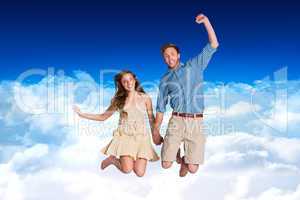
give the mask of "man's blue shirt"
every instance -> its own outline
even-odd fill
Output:
[[[176,112],[187,113],[203,113],[204,108],[203,87],[203,72],[207,66],[210,60],[217,49],[212,47],[209,43],[203,48],[201,53],[197,56],[193,58],[188,60],[185,64],[179,63],[181,64],[174,69],[169,69],[161,79],[160,81],[156,109],[157,112],[166,112],[166,106],[169,100],[171,108]]]

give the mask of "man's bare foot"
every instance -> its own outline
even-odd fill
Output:
[[[182,157],[181,161],[181,165],[179,173],[180,178],[181,177],[185,177],[187,175],[188,171],[188,167],[186,163],[184,161],[184,157]]]
[[[180,155],[180,149],[179,147],[176,157],[176,161],[179,165],[180,163],[181,165],[182,159]]]
[[[115,157],[114,156],[110,156],[108,157],[104,160],[102,161],[101,166],[101,170],[103,170],[110,165],[113,164]]]

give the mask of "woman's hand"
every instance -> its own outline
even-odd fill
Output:
[[[73,105],[73,111],[78,114],[81,118],[86,118],[84,119],[99,121],[103,121],[110,117],[115,111],[114,107],[110,106],[111,107],[107,108],[105,112],[101,114],[84,113],[82,112],[81,111],[79,107],[75,105]]]
[[[82,113],[79,107],[75,105],[73,105],[73,111],[79,115],[79,117]]]

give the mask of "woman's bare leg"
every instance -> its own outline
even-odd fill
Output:
[[[147,160],[142,158],[139,158],[135,161],[134,166],[134,170],[135,174],[139,177],[143,177],[145,173],[147,164]]]
[[[132,157],[128,156],[121,156],[120,159],[120,170],[124,173],[130,173],[133,169],[134,165],[134,161]]]
[[[103,160],[101,164],[101,169],[104,170],[106,168],[111,165],[114,165],[117,169],[121,170],[121,166],[119,158],[118,160],[115,156],[110,155],[110,156]]]
[[[134,160],[129,156],[121,156],[120,159],[117,159],[115,156],[111,155],[110,156],[106,158],[106,159],[102,161],[101,165],[101,169],[103,170],[108,167],[108,166],[113,165],[122,172],[125,173],[130,173],[132,171],[134,163]]]

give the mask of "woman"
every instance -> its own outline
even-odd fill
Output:
[[[159,158],[151,143],[151,137],[147,130],[145,116],[147,115],[152,130],[154,119],[152,104],[151,99],[144,91],[136,77],[136,75],[129,71],[123,71],[116,75],[114,81],[115,81],[116,91],[114,96],[111,101],[111,104],[105,112],[101,114],[94,114],[82,113],[78,107],[74,106],[74,110],[80,117],[92,120],[103,121],[109,118],[114,112],[118,111],[120,114],[118,128],[113,131],[113,138],[101,151],[109,157],[102,161],[101,165],[101,169],[104,169],[110,165],[113,165],[123,173],[129,173],[133,170],[137,176],[141,177],[145,174],[147,162],[150,161],[157,161]],[[156,144],[160,144],[162,138],[157,138],[157,135],[152,134],[153,140]]]

